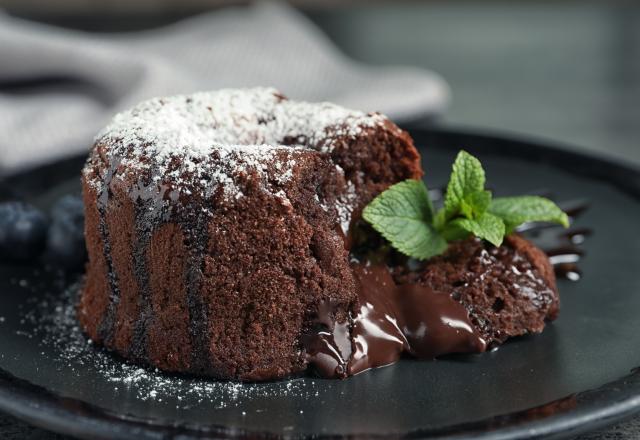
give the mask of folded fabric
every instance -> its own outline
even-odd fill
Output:
[[[274,86],[291,98],[315,101],[324,100],[367,111],[380,111],[399,121],[441,112],[448,101],[447,84],[434,73],[419,68],[367,66],[347,58],[312,23],[293,9],[273,3],[227,9],[194,17],[160,29],[120,34],[92,34],[33,23],[0,14],[0,173],[4,174],[87,150],[95,134],[116,112],[153,96],[177,94],[228,87]]]

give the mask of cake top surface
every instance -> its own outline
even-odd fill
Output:
[[[206,157],[215,149],[252,151],[281,146],[313,148],[322,151],[331,151],[333,139],[356,135],[365,127],[380,124],[386,119],[378,114],[367,114],[326,102],[316,103],[289,100],[272,88],[255,88],[251,89],[228,89],[147,100],[115,116],[109,125],[97,135],[96,142],[133,148],[162,160],[172,156]]]
[[[382,126],[388,119],[380,114],[350,110],[328,102],[316,103],[288,100],[274,88],[254,88],[249,89],[231,89],[150,99],[116,115],[112,120],[95,138],[96,145],[101,145],[110,161],[116,158],[125,169],[136,170],[153,168],[156,179],[172,183],[187,190],[199,181],[211,188],[221,183],[229,196],[237,197],[233,188],[234,176],[248,170],[263,172],[266,164],[282,171],[281,182],[285,182],[295,161],[292,154],[277,154],[277,152],[309,149],[330,153],[336,144],[346,138],[355,137],[368,127]]]

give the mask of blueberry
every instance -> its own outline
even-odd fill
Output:
[[[49,229],[47,240],[47,246],[49,255],[56,262],[70,269],[80,269],[87,258],[86,253],[84,234],[84,211],[82,199],[80,197],[72,195],[67,195],[59,199],[53,207],[51,211],[51,215],[52,223]]]
[[[24,261],[32,259],[38,256],[43,250],[46,238],[48,222],[44,214],[39,210],[33,206],[22,202],[14,201],[8,202],[0,203],[0,257],[6,260],[20,261]]]

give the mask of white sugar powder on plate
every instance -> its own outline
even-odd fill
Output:
[[[47,294],[45,299],[29,301],[28,310],[24,310],[25,330],[16,331],[22,336],[39,341],[39,346],[46,347],[47,362],[53,362],[64,376],[85,377],[88,371],[101,377],[102,381],[113,387],[114,393],[127,392],[127,397],[162,404],[175,404],[177,409],[188,409],[198,405],[205,405],[212,408],[240,408],[250,400],[264,398],[283,398],[294,395],[309,398],[318,398],[319,390],[315,381],[311,379],[296,378],[275,383],[242,383],[167,374],[155,369],[146,368],[126,362],[95,346],[81,331],[75,315],[75,302],[77,285],[60,294]]]

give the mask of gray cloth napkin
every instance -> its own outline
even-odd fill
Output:
[[[25,21],[0,14],[0,175],[89,149],[96,132],[117,112],[150,97],[229,87],[274,86],[290,97],[296,99],[332,101],[355,109],[380,111],[399,121],[441,112],[447,103],[449,94],[446,83],[436,74],[422,69],[403,67],[367,66],[347,58],[306,18],[291,8],[275,3],[233,8],[194,17],[164,28],[125,34],[93,34],[57,28]]]

